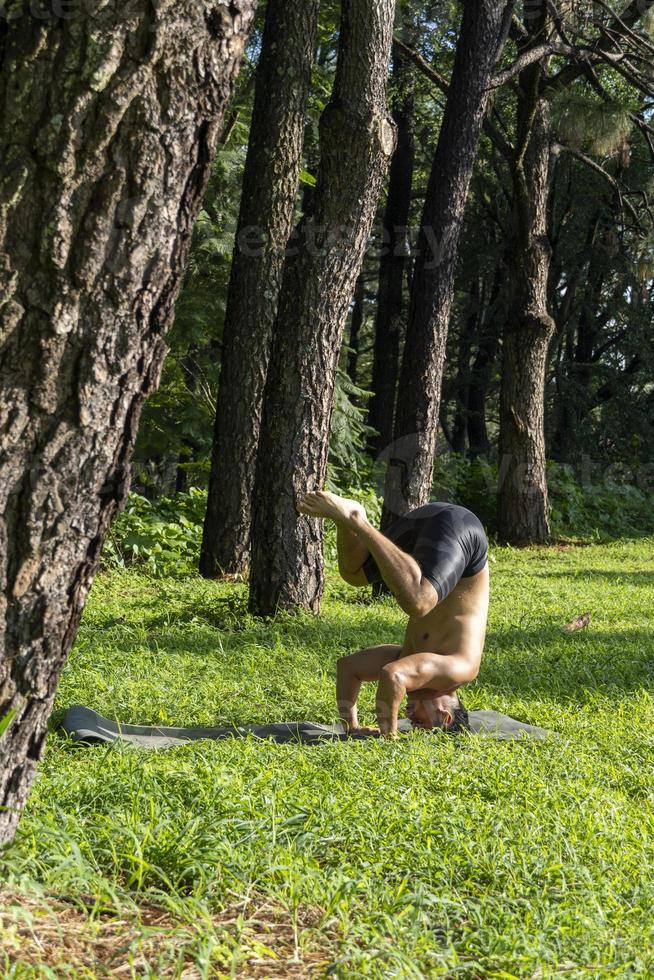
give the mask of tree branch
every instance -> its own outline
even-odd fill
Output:
[[[640,231],[644,231],[637,213],[634,207],[629,201],[625,200],[618,182],[613,177],[591,158],[582,152],[569,146],[559,143],[554,143],[554,149],[558,152],[566,152],[574,157],[598,174],[610,185],[617,195],[622,210],[628,210]]]
[[[637,46],[646,48],[652,53],[654,53],[654,43],[648,38],[633,31],[631,25],[627,24],[623,18],[612,11],[603,0],[595,0],[595,3],[603,9],[608,15],[613,17],[619,27],[621,35],[630,38]],[[609,33],[612,29],[609,27],[604,29]]]
[[[447,95],[449,91],[449,85],[448,81],[428,64],[417,51],[407,45],[396,36],[393,36],[393,45],[396,50],[419,68],[421,72],[437,86],[443,94]]]
[[[409,60],[420,70],[422,74],[436,85],[446,96],[449,91],[449,84],[446,79],[431,67],[422,57],[419,53],[394,36],[393,43],[395,50]],[[510,143],[495,125],[487,116],[484,122],[484,132],[498,147],[507,160],[511,158],[513,149]]]
[[[619,16],[612,13],[613,23],[605,26],[605,30],[613,30],[615,35],[610,38],[605,34],[591,49],[591,53],[599,55],[608,53],[615,44],[615,36],[627,37],[627,33],[654,5],[654,0],[632,0]],[[543,82],[542,91],[547,92],[550,98],[562,88],[569,85],[583,74],[586,66],[582,63],[567,66],[555,75]]]
[[[578,49],[570,45],[554,42],[542,44],[527,51],[523,54],[507,69],[495,75],[490,86],[491,89],[499,88],[518,75],[527,67],[551,55],[567,55],[573,57],[578,56]]]

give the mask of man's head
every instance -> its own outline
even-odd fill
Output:
[[[468,713],[456,693],[440,695],[433,692],[417,691],[408,693],[406,713],[413,727],[428,730],[438,728],[451,733],[463,730],[469,730],[469,724]]]

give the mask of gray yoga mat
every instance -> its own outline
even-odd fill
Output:
[[[74,740],[86,743],[124,742],[146,749],[163,749],[202,739],[216,740],[251,735],[260,738],[271,739],[279,743],[298,742],[309,744],[327,740],[356,740],[380,737],[376,734],[346,736],[341,725],[325,725],[308,722],[287,722],[265,725],[226,726],[209,728],[199,727],[181,728],[131,725],[113,721],[86,707],[75,705],[67,710],[61,726]],[[472,733],[485,735],[500,740],[513,740],[527,738],[543,739],[549,734],[546,730],[526,724],[496,712],[481,710],[468,713]],[[412,729],[407,718],[399,721],[399,731],[408,732]]]

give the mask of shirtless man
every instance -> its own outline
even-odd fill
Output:
[[[456,692],[461,685],[471,682],[478,674],[485,638],[489,591],[486,533],[477,517],[464,508],[446,503],[432,503],[414,510],[394,522],[384,535],[371,525],[362,505],[325,491],[308,492],[297,507],[300,512],[311,517],[332,519],[336,523],[339,572],[345,581],[354,586],[363,586],[383,580],[395,597],[401,609],[409,616],[403,644],[371,647],[339,659],[337,667],[337,699],[342,722],[348,732],[378,731],[358,726],[357,699],[363,681],[378,682],[376,703],[379,732],[393,738],[397,733],[398,714],[403,698],[408,694],[406,713],[413,727],[427,729],[440,728],[452,731],[467,727],[467,714]]]

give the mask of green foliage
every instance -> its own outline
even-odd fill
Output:
[[[266,902],[281,903],[287,922],[296,923],[298,961],[321,949],[329,975],[344,978],[501,977],[652,977],[654,825],[651,805],[654,713],[652,662],[652,540],[555,549],[493,549],[491,605],[487,647],[479,677],[463,695],[469,707],[501,710],[556,732],[559,737],[540,743],[507,743],[418,732],[394,742],[280,746],[252,739],[198,743],[154,754],[113,746],[79,747],[53,731],[15,844],[4,854],[0,875],[67,896],[93,895],[116,916],[152,901],[198,927],[186,967],[199,975],[250,976],[251,947],[243,923]],[[331,576],[322,616],[281,617],[267,624],[223,609],[224,599],[240,606],[246,587],[202,581],[199,577],[153,579],[130,569],[98,575],[57,695],[56,714],[75,701],[127,722],[162,724],[262,723],[287,719],[334,720],[336,658],[371,643],[401,642],[405,619],[392,602],[361,603],[359,591],[339,586]],[[160,960],[134,961],[138,976],[180,976],[165,959],[175,957],[176,934],[161,941]],[[590,628],[568,636],[560,627],[585,610],[592,613]],[[243,909],[241,924],[223,928],[211,917],[225,908]],[[373,720],[374,686],[366,684],[363,693],[363,721]],[[260,975],[283,976],[272,956]]]
[[[549,462],[547,470],[552,536],[556,538],[603,540],[654,533],[654,498],[636,485],[621,481],[616,477],[582,482],[571,466]],[[479,516],[490,534],[496,533],[496,500],[498,476],[498,465],[481,458],[473,459],[452,454],[437,458],[434,474],[433,495],[435,499],[445,499],[466,506]]]
[[[330,480],[335,487],[344,487],[360,480],[362,472],[367,471],[368,463],[365,454],[366,438],[374,431],[365,422],[367,401],[372,394],[355,385],[344,370],[339,367],[337,369],[329,447]]]
[[[618,101],[605,101],[574,90],[570,92],[563,92],[553,103],[553,119],[561,139],[574,148],[587,149],[600,156],[610,156],[621,150],[630,135],[633,125],[629,116],[629,107]]]
[[[204,513],[206,509],[206,492],[197,488],[170,498],[160,498],[153,502],[135,493],[131,494],[124,512],[114,522],[103,552],[103,565],[108,568],[124,568],[128,566],[139,566],[154,576],[187,574],[196,569],[200,551]]]
[[[197,569],[206,501],[206,490],[193,488],[187,492],[151,501],[135,493],[131,494],[125,511],[114,522],[103,552],[103,567],[110,569],[134,567],[156,577],[186,575]],[[632,484],[613,479],[586,484],[580,482],[571,466],[549,462],[548,479],[552,533],[555,538],[568,539],[603,540],[654,533],[654,500],[652,495]],[[482,458],[475,459],[449,454],[438,457],[435,465],[432,499],[452,501],[467,507],[478,515],[490,535],[496,533],[497,466]],[[333,472],[328,487],[364,505],[370,522],[379,527],[383,499],[365,477],[352,483],[336,481]],[[325,558],[329,565],[336,562],[336,536],[333,522],[325,522]],[[336,470],[337,477],[348,471]]]
[[[0,720],[0,741],[8,728],[16,714],[16,709],[10,709]]]
[[[610,480],[584,485],[578,480],[572,467],[549,462],[548,467],[548,485],[550,493],[552,532],[556,536],[603,539],[648,534],[654,530],[654,501],[651,496],[632,484]]]
[[[433,499],[450,501],[466,507],[478,516],[489,533],[494,533],[496,526],[497,465],[482,458],[471,458],[454,454],[442,454],[436,458],[434,470],[432,495]]]

